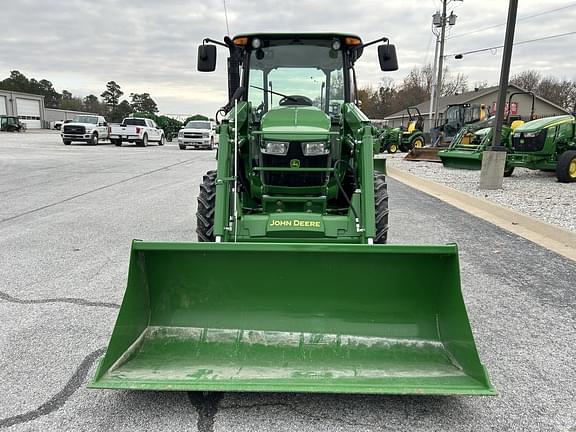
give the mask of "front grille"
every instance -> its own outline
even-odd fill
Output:
[[[525,137],[525,134],[521,132],[519,136],[513,136],[512,141],[512,147],[514,151],[521,152],[530,152],[541,151],[544,147],[547,133],[547,129],[540,131],[536,136],[532,137]]]
[[[273,167],[290,168],[291,160],[298,159],[300,164],[300,168],[328,168],[329,160],[329,155],[315,156],[304,156],[302,150],[300,142],[291,142],[289,146],[288,154],[285,156],[262,154],[263,167]],[[328,181],[328,173],[324,172],[264,172],[263,177],[264,184],[271,186],[305,187],[312,186],[322,186]]]
[[[201,139],[203,138],[203,134],[201,133],[197,133],[185,132],[184,134],[184,138],[195,139]]]
[[[85,128],[84,126],[64,125],[64,131],[63,129],[64,134],[85,134]]]

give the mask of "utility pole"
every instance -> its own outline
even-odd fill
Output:
[[[429,129],[431,130],[434,126],[435,101],[436,87],[436,82],[434,81],[436,73],[437,67],[438,58],[439,40],[439,36],[440,35],[436,34],[435,43],[435,47],[434,60],[431,79],[431,91],[429,109]]]
[[[487,151],[483,152],[482,168],[480,180],[480,189],[501,189],[503,182],[503,176],[506,160],[506,148],[501,146],[501,135],[507,92],[515,28],[518,4],[518,0],[509,0],[509,7],[502,62],[499,86],[498,100],[496,110],[497,110],[492,144]]]
[[[446,23],[447,25],[446,12],[447,4],[448,0],[442,0],[441,30],[440,33],[440,49],[438,61],[438,67],[436,88],[435,95],[435,118],[438,119],[438,111],[439,99],[442,89],[442,81],[443,67],[444,53],[445,37]]]

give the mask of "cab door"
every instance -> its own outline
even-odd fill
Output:
[[[98,123],[97,128],[99,137],[102,138],[108,138],[108,125],[104,117],[98,117]]]
[[[148,137],[150,141],[157,141],[158,138],[157,138],[155,125],[153,121],[148,119],[145,120],[145,121],[147,128]]]

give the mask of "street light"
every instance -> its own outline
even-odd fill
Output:
[[[436,36],[436,41],[432,76],[437,75],[437,79],[436,84],[432,84],[429,109],[429,115],[430,131],[433,127],[433,119],[437,117],[437,112],[442,79],[444,54],[445,32],[446,24],[453,27],[456,23],[457,15],[452,11],[448,17],[446,14],[446,10],[447,4],[451,1],[464,1],[462,0],[442,0],[443,7],[442,14],[438,11],[432,15],[432,31]],[[440,46],[440,53],[438,56],[438,50]]]

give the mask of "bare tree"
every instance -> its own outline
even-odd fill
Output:
[[[537,91],[540,82],[542,78],[541,74],[534,70],[527,70],[517,74],[513,75],[509,82],[518,86],[527,91]]]

